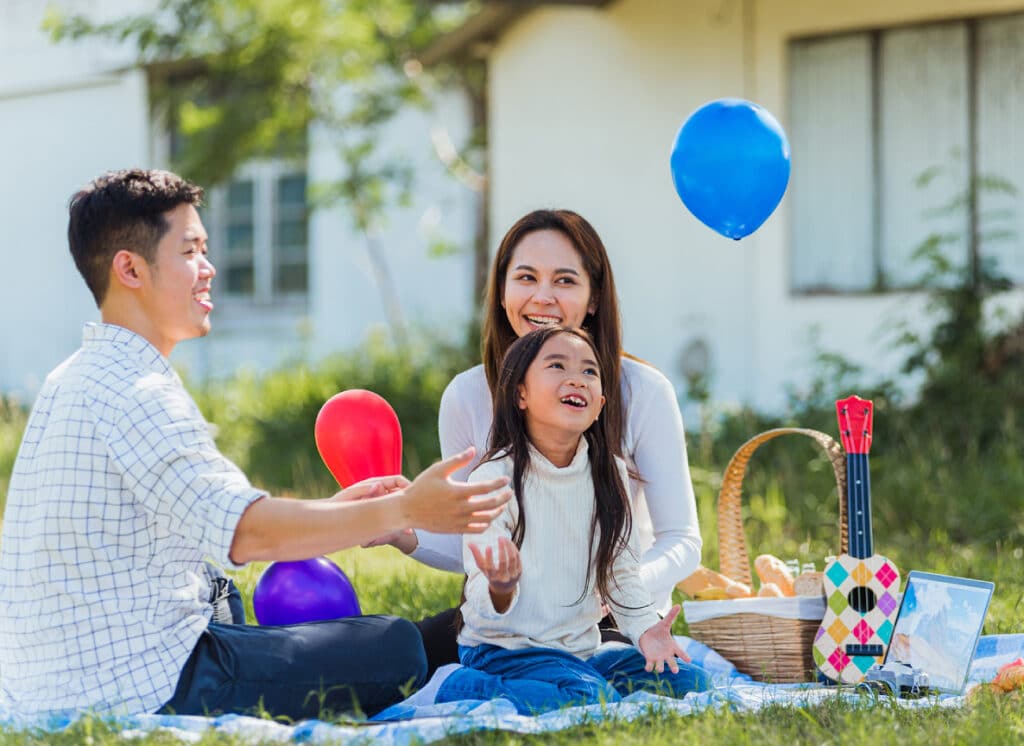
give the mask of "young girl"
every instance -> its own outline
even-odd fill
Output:
[[[605,422],[599,416],[604,403],[598,357],[587,332],[550,325],[528,333],[513,343],[503,361],[495,397],[491,448],[469,481],[510,475],[515,498],[482,536],[464,538],[464,560],[468,575],[461,612],[464,623],[458,637],[460,659],[465,666],[452,672],[438,690],[436,702],[503,697],[511,700],[522,715],[570,705],[619,700],[620,695],[641,687],[674,696],[708,687],[707,675],[690,663],[669,632],[680,607],[676,606],[661,621],[639,576],[639,557],[632,523],[624,462],[614,456]],[[602,644],[598,624],[604,598],[621,630],[635,645]]]

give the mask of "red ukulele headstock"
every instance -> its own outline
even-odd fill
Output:
[[[867,454],[870,450],[872,436],[873,402],[854,395],[847,398],[835,401],[842,445],[848,454]]]

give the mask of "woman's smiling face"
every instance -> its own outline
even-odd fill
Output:
[[[532,330],[548,324],[555,324],[580,328],[587,315],[594,313],[595,305],[591,297],[591,283],[577,251],[566,235],[556,230],[539,230],[526,234],[514,250],[506,272],[502,298],[502,305],[513,330],[519,338]]]

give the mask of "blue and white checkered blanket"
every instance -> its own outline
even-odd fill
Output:
[[[437,683],[433,682],[416,694],[365,723],[343,725],[308,719],[292,726],[252,717],[229,715],[217,717],[142,715],[113,719],[127,737],[161,729],[187,742],[196,742],[211,729],[251,742],[313,743],[342,743],[359,739],[401,746],[414,742],[427,743],[453,734],[486,729],[498,729],[527,734],[561,730],[578,724],[612,719],[631,720],[658,708],[684,714],[698,713],[710,707],[727,706],[735,710],[753,711],[771,704],[807,705],[835,696],[859,697],[848,689],[843,692],[816,684],[763,684],[737,672],[733,665],[706,646],[685,636],[677,639],[693,660],[714,675],[715,687],[709,692],[688,694],[682,701],[637,692],[616,704],[569,708],[532,717],[518,715],[511,703],[501,699],[489,702],[465,701],[433,705],[431,697]],[[1024,634],[982,636],[969,675],[969,685],[992,680],[1000,666],[1024,655]],[[20,718],[0,703],[0,730],[40,729],[55,732],[70,726],[72,718],[50,718],[42,721]],[[963,704],[964,695],[898,701],[902,707],[942,706],[953,707]]]

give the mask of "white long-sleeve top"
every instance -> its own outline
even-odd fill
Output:
[[[625,417],[622,450],[630,470],[641,477],[642,482],[631,480],[629,487],[642,555],[641,577],[659,610],[664,613],[670,605],[673,586],[692,573],[700,562],[702,543],[687,456],[683,423],[672,385],[658,369],[629,358],[623,358],[621,383]],[[463,479],[473,470],[487,449],[493,416],[491,395],[482,364],[459,374],[449,384],[442,397],[439,416],[439,433],[442,456],[446,458],[473,445],[478,456],[468,467],[455,473],[454,478]],[[459,536],[417,531],[418,546],[411,556],[430,566],[455,572],[463,572],[462,542]]]
[[[510,538],[520,509],[514,499],[482,535],[463,537],[463,559],[468,575],[462,612],[464,625],[457,639],[461,645],[493,644],[510,650],[532,647],[555,648],[587,659],[602,642],[597,625],[603,614],[594,579],[587,574],[588,559],[592,554],[590,531],[596,506],[586,438],[583,438],[570,465],[559,469],[531,446],[531,464],[523,483],[522,498],[527,519],[521,555],[522,575],[508,609],[500,614],[493,608],[487,580],[474,561],[469,544],[496,547],[499,536]],[[637,644],[641,634],[659,621],[649,593],[639,578],[639,555],[635,528],[627,548],[615,558],[608,602],[620,630]],[[470,475],[470,481],[482,481],[513,474],[511,457],[482,464]],[[624,462],[618,461],[621,478],[627,478]]]

